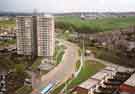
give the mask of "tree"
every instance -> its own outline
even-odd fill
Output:
[[[24,73],[26,66],[23,64],[15,64],[15,70],[18,76],[19,75],[23,75],[25,72]]]

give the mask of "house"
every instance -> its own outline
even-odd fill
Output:
[[[90,78],[76,87],[73,89],[73,92],[76,94],[88,94],[88,92],[90,92],[92,88],[95,88],[97,84],[101,82],[101,79],[102,81],[105,77],[106,76],[113,73],[112,69],[113,70],[115,69],[108,67],[106,67],[106,68],[98,72]]]
[[[120,94],[135,94],[135,72],[128,80],[124,82],[125,83],[121,85],[119,90],[120,92]]]
[[[89,79],[78,86],[74,89],[74,94],[88,94],[88,92],[92,89],[90,88],[94,88],[100,81],[99,80],[90,78],[91,79]]]
[[[73,89],[73,94],[101,94],[99,93],[104,94],[108,94],[109,91],[110,92],[115,92],[124,81],[127,80],[132,73],[132,70],[124,67],[118,66],[109,66],[105,68],[98,72],[94,75],[90,77],[90,78],[79,85]],[[107,93],[105,93],[106,91]]]

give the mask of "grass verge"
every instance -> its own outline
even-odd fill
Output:
[[[102,64],[97,62],[91,61],[86,61],[80,73],[77,78],[73,79],[71,83],[68,87],[68,89],[70,89],[76,86],[86,80],[90,78],[90,76],[94,75],[94,74],[105,67],[106,66]],[[59,94],[59,93],[63,88],[65,85],[66,84],[63,84],[61,85],[54,90],[52,94]],[[80,65],[79,61],[76,66],[77,68],[78,69]]]
[[[32,87],[24,85],[24,86],[18,89],[15,93],[16,94],[30,94],[32,90]]]
[[[94,75],[94,74],[105,67],[106,66],[102,64],[97,62],[91,61],[87,61],[84,63],[84,67],[83,65],[82,69],[77,78],[74,79],[69,86],[69,88],[72,88],[77,85],[81,83],[89,78],[90,78],[90,76]]]

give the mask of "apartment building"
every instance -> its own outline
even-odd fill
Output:
[[[22,17],[24,16],[17,17],[16,24],[17,22],[17,53],[21,55],[40,56],[46,57],[48,58],[49,56],[49,58],[53,56],[54,48],[54,20],[53,16],[49,16],[41,15],[39,16],[26,16]]]
[[[21,55],[36,55],[36,51],[37,53],[36,48],[37,50],[36,43],[36,29],[35,24],[36,26],[35,18],[31,16],[26,16],[28,17],[22,16],[18,16],[20,17],[17,17],[16,21],[17,25],[16,23],[17,27],[17,53]]]
[[[47,15],[45,16],[38,16],[37,19],[37,32],[38,30],[37,35],[38,49],[38,56],[44,56],[48,58],[49,56],[49,58],[53,56],[54,48],[54,20],[53,16]]]

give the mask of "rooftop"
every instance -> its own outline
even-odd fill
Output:
[[[116,71],[116,66],[109,66],[105,68],[106,70],[115,71]]]
[[[45,18],[43,17],[48,18],[54,18],[54,16],[49,14],[42,14],[44,15],[40,15],[36,17],[42,17]]]
[[[45,14],[41,15],[35,15],[38,17],[42,17],[45,18],[43,17],[48,18],[54,18],[54,16],[49,14]],[[28,16],[17,16],[17,18],[21,18],[25,17],[26,18],[30,18],[34,16],[32,15]]]
[[[108,75],[108,76],[112,74],[112,75],[117,71],[122,72],[126,72],[127,70],[130,71],[134,71],[131,69],[119,66],[109,66],[105,68],[98,72],[90,78],[82,83],[77,87],[80,87],[86,89],[90,89],[94,87],[102,80]],[[127,80],[125,84],[133,86],[135,86],[135,74],[133,75]]]
[[[109,66],[104,69],[109,70],[110,70],[114,72],[118,71],[119,72],[125,72],[130,71],[128,72],[133,72],[135,70],[133,68],[129,68],[117,65],[111,65],[113,66]]]
[[[103,80],[105,76],[106,76],[113,73],[113,71],[112,70],[104,69],[100,71],[91,77],[91,78],[99,80]]]
[[[90,89],[96,86],[99,82],[98,80],[94,79],[90,79],[92,78],[89,79],[81,84],[80,83],[79,87],[87,89]]]
[[[135,72],[124,84],[134,87],[135,87]]]
[[[123,72],[127,72],[128,71],[133,72],[134,70],[133,69],[120,66],[118,66],[116,70],[116,71]]]

